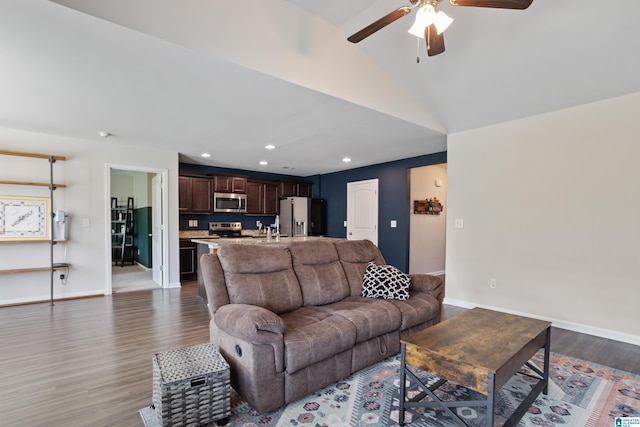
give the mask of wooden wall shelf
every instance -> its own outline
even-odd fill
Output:
[[[0,245],[9,244],[24,244],[41,243],[45,243],[50,244],[52,240],[46,239],[35,239],[31,240],[12,240],[6,241],[0,240]],[[54,239],[53,244],[60,243],[65,243],[68,241],[66,240],[55,240]]]
[[[50,187],[51,184],[47,182],[38,182],[18,181],[4,180],[0,180],[0,184],[19,185],[31,186],[35,186]],[[66,187],[66,184],[62,184],[54,183],[53,186],[62,188]]]
[[[52,158],[55,160],[66,160],[65,156],[54,155],[38,153],[28,152],[23,152],[8,150],[0,150],[0,155],[9,155],[23,157],[27,157],[44,159],[48,159]]]
[[[436,215],[440,215],[444,208],[442,204],[436,199],[428,200],[414,200],[414,214]]]
[[[56,271],[61,270],[65,270],[69,269],[69,264],[62,266],[58,266],[50,267],[52,266],[40,267],[24,268],[18,269],[14,269],[0,270],[0,274],[16,274],[20,273],[41,272],[50,272],[51,270]]]

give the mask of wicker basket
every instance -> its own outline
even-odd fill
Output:
[[[155,354],[153,358],[153,404],[162,426],[172,426],[181,427],[206,425],[214,421],[223,420],[225,425],[230,413],[230,378],[229,365],[220,354],[213,344],[201,344],[194,346],[181,348]]]

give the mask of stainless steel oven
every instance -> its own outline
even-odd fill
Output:
[[[246,194],[230,193],[214,193],[213,202],[214,206],[213,207],[214,212],[223,212],[242,213],[246,213]]]

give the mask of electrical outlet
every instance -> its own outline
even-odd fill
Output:
[[[456,228],[460,229],[464,228],[464,223],[463,219],[455,219],[454,224],[454,228]]]
[[[497,286],[497,282],[495,278],[491,278],[489,281],[489,286],[491,289],[495,289]]]

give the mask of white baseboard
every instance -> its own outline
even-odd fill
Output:
[[[164,288],[180,288],[181,286],[181,282],[171,282]]]
[[[523,316],[551,322],[552,326],[585,334],[592,335],[604,338],[640,346],[640,336],[633,335],[629,334],[591,326],[537,315],[509,310],[502,308],[475,304],[460,300],[445,298],[444,304],[465,308],[472,308],[477,307],[499,311],[511,314]]]
[[[50,294],[44,295],[31,297],[14,299],[4,300],[0,300],[0,306],[7,306],[40,303],[50,302]],[[92,290],[94,291],[78,292],[66,294],[54,294],[54,301],[60,300],[75,299],[102,296],[107,295],[103,292],[100,292],[96,290]]]

